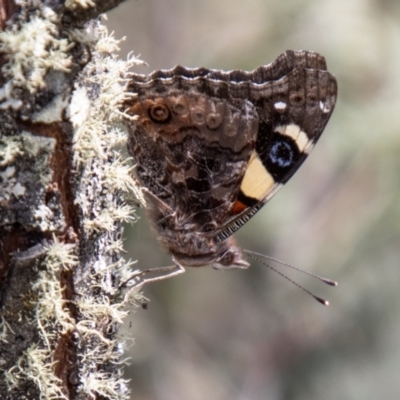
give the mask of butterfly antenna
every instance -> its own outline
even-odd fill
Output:
[[[302,269],[269,256],[259,253],[247,250],[244,250],[244,253],[249,255],[250,257],[254,256],[264,258],[275,262],[281,265],[286,266],[292,269],[296,270],[314,278],[315,278],[322,282],[331,286],[337,286],[338,284],[336,281],[323,277]]]
[[[246,250],[244,250],[245,253],[252,258],[270,269],[300,289],[305,292],[316,300],[320,303],[326,306],[329,306],[329,301],[326,300],[317,296],[296,282],[291,279],[287,276],[262,260],[259,257],[259,256],[274,260],[274,259],[263,255],[258,253],[253,252]],[[297,268],[293,267],[295,269],[307,273],[307,272]],[[282,264],[291,267],[293,266],[280,262]],[[308,274],[312,276],[314,275],[310,273],[309,273]],[[323,279],[322,281],[326,283]],[[319,278],[318,276],[315,277]]]

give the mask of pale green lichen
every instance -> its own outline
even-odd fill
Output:
[[[127,164],[127,160],[123,161],[120,155],[115,155],[114,162],[110,164],[106,164],[103,179],[103,183],[110,183],[113,189],[128,193],[136,191],[136,186],[134,181],[132,178],[132,171],[134,167]]]
[[[53,350],[51,345],[59,335],[76,329],[75,320],[71,317],[65,302],[64,289],[61,285],[61,273],[72,268],[78,264],[74,245],[59,242],[54,235],[52,244],[45,246],[47,252],[43,264],[47,268],[38,274],[38,278],[31,288],[38,294],[34,304],[35,308],[35,317],[42,339],[46,344],[47,349],[39,349],[37,345],[33,345],[21,356],[16,365],[6,372],[5,376],[10,390],[18,386],[20,381],[26,379],[34,381],[39,388],[41,399],[56,399],[67,398],[62,392],[60,386],[61,380],[54,375]]]
[[[67,39],[61,37],[56,23],[49,19],[34,14],[28,23],[22,24],[20,29],[10,29],[0,32],[0,53],[2,53],[6,61],[2,67],[2,71],[3,75],[8,81],[7,85],[13,87],[25,87],[32,93],[46,86],[45,81],[45,74],[50,70],[69,72],[72,62],[71,57],[68,53],[73,46]],[[56,20],[56,14],[54,13],[53,19]],[[8,88],[8,94],[12,90]],[[49,14],[51,10],[47,9]]]
[[[49,124],[55,122],[61,122],[63,117],[63,113],[67,106],[70,98],[59,95],[54,98],[48,105],[39,112],[35,113],[32,117],[32,122],[36,123],[40,123]]]
[[[7,322],[5,318],[3,316],[0,321],[0,341],[5,342],[3,343],[8,343],[7,336],[8,336],[8,332],[15,333]],[[0,367],[2,363],[0,361]]]
[[[74,128],[77,129],[85,123],[89,115],[90,109],[90,101],[88,97],[86,88],[81,86],[74,90],[68,109],[68,116]],[[80,139],[75,138],[76,142]]]
[[[29,226],[33,229],[56,231],[63,228],[65,223],[61,210],[61,205],[55,202],[47,202],[45,196],[46,190],[52,179],[54,173],[48,166],[56,145],[56,140],[53,138],[34,135],[28,132],[22,132],[18,135],[0,138],[0,212],[2,225],[17,222]]]
[[[0,172],[0,201],[5,200],[6,202],[9,201],[12,196],[19,197],[23,196],[26,192],[26,188],[16,181],[15,172],[16,171],[15,166],[9,166],[2,172]]]
[[[42,325],[48,326],[53,326],[58,325],[63,327],[63,332],[74,328],[74,323],[65,306],[65,300],[64,289],[61,285],[61,273],[70,269],[77,265],[78,259],[75,253],[75,245],[59,242],[55,236],[53,236],[53,244],[45,246],[47,253],[43,264],[47,267],[45,270],[40,272],[38,279],[33,285],[32,288],[37,291],[40,301],[37,302],[37,317],[42,321]]]
[[[33,212],[33,217],[35,221],[35,225],[42,231],[44,232],[46,231],[50,231],[54,230],[54,214],[52,210],[47,206],[44,204],[40,204]]]
[[[101,54],[108,54],[115,53],[119,51],[119,44],[120,42],[125,40],[125,36],[119,40],[115,39],[114,34],[114,32],[109,33],[106,31],[102,31],[100,32],[99,33],[99,40],[96,42],[95,47],[96,51],[100,53]],[[138,62],[137,58],[134,62]]]
[[[122,399],[126,399],[128,395],[127,383],[128,381],[121,378],[117,378],[110,374],[105,372],[98,371],[94,371],[89,374],[84,374],[81,378],[82,386],[86,388],[85,392],[94,399],[98,395],[103,396],[104,398],[117,400]]]
[[[123,195],[134,193],[140,198],[140,192],[131,176],[131,166],[124,162],[114,148],[126,144],[126,133],[120,128],[122,117],[118,107],[125,98],[124,90],[126,73],[130,66],[140,62],[132,57],[126,61],[118,60],[113,54],[118,48],[118,41],[99,24],[94,32],[99,39],[96,43],[92,59],[85,68],[78,80],[71,98],[68,114],[74,129],[74,165],[80,175],[80,187],[75,202],[80,208],[83,218],[83,235],[94,240],[99,250],[86,281],[90,288],[89,293],[82,296],[75,301],[81,316],[75,327],[84,342],[85,351],[81,354],[80,385],[77,391],[93,397],[101,395],[111,400],[126,399],[128,395],[125,381],[118,370],[111,374],[99,371],[97,366],[109,363],[119,364],[118,341],[108,334],[117,325],[121,324],[127,313],[125,307],[127,302],[116,284],[119,280],[124,281],[132,274],[130,262],[126,262],[118,256],[110,257],[110,253],[116,255],[122,248],[122,244],[116,233],[123,221],[132,222],[135,218],[134,210],[128,203],[123,201]],[[87,38],[79,36],[83,42],[92,40],[91,35]]]
[[[80,268],[77,257],[78,248],[71,244],[60,243],[54,235],[52,243],[46,245],[46,254],[36,281],[31,286],[36,295],[33,306],[34,316],[44,348],[34,345],[25,351],[15,366],[6,372],[6,379],[10,389],[16,387],[24,380],[34,380],[41,393],[41,399],[64,399],[59,380],[54,373],[54,347],[60,335],[70,332],[75,333],[77,347],[82,346],[77,363],[80,368],[80,382],[77,388],[78,393],[93,397],[101,395],[111,400],[128,398],[126,382],[117,368],[113,373],[99,371],[99,365],[120,364],[120,347],[114,334],[109,333],[117,324],[121,324],[128,311],[124,310],[127,300],[118,290],[117,281],[125,282],[132,275],[131,264],[117,255],[123,246],[116,231],[122,221],[131,221],[135,218],[133,208],[122,200],[123,193],[135,192],[140,198],[140,191],[131,178],[131,168],[113,151],[113,147],[125,144],[126,136],[120,127],[121,115],[118,109],[125,96],[124,91],[126,71],[133,65],[141,62],[132,57],[123,62],[113,55],[120,43],[99,24],[90,32],[85,30],[64,32],[59,32],[58,15],[43,6],[41,12],[31,16],[29,21],[17,28],[0,32],[0,49],[5,61],[1,71],[8,82],[0,91],[0,108],[18,108],[22,105],[13,96],[15,87],[21,87],[33,93],[46,86],[46,73],[51,70],[68,73],[73,61],[69,54],[75,38],[88,45],[96,40],[90,61],[75,81],[75,89],[70,102],[68,113],[74,132],[73,145],[77,195],[75,203],[79,206],[83,219],[80,246],[87,240],[93,250],[93,265],[84,265],[90,273],[82,279],[76,298],[77,322],[73,317],[68,306],[62,274],[72,268]],[[35,115],[36,121],[52,122],[59,118],[59,111],[64,108],[66,100],[56,99],[47,107],[59,110],[55,113],[45,109]],[[54,218],[49,205],[41,204],[34,211],[36,222],[43,230],[56,230],[45,222]],[[0,148],[4,155],[0,160],[0,165],[8,166],[19,155],[10,142],[5,148]],[[26,142],[23,155],[33,157],[40,149],[39,142],[34,141],[28,150],[30,137],[23,134],[18,137]],[[89,0],[74,1],[67,0],[67,7],[89,7],[94,4]],[[6,175],[12,177],[15,172],[7,169]],[[16,188],[16,193],[20,193],[23,188]]]
[[[59,242],[55,236],[53,236],[53,242],[51,245],[46,247],[47,251],[46,260],[46,265],[48,269],[52,271],[53,274],[56,274],[62,271],[71,269],[78,264],[78,258],[75,253],[75,245]]]
[[[13,136],[15,137],[8,137],[0,138],[0,167],[3,167],[13,163],[14,159],[19,155],[23,155],[20,144],[20,138]]]
[[[100,211],[94,218],[88,219],[90,218],[85,219],[84,224],[85,228],[89,231],[99,232],[102,231],[106,231],[113,232],[116,228],[116,222],[124,222],[131,223],[135,221],[136,219],[134,212],[131,206],[127,204],[121,204],[117,205],[112,202],[109,203],[109,208],[105,208]]]
[[[19,359],[16,365],[5,373],[5,378],[10,390],[18,386],[21,380],[30,380],[34,381],[40,391],[40,400],[51,400],[68,399],[61,390],[60,385],[61,381],[53,374],[54,364],[47,350],[40,349],[35,345],[30,346]]]
[[[39,299],[36,304],[36,317],[41,329],[42,336],[51,352],[51,350],[48,338],[55,330],[60,334],[75,329],[75,321],[70,315],[65,302],[65,296],[64,292],[65,288],[61,286],[61,279],[60,275],[62,272],[70,269],[77,265],[78,259],[75,253],[75,245],[59,242],[54,235],[52,244],[46,247],[47,253],[44,262],[46,266],[46,270],[40,272],[37,281],[32,285],[33,290],[37,291]]]

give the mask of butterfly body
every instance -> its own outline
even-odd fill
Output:
[[[335,105],[337,90],[335,78],[327,71],[324,58],[316,53],[287,51],[272,63],[250,72],[237,71],[225,72],[203,69],[189,69],[179,66],[171,70],[157,71],[148,76],[134,75],[128,86],[129,91],[138,95],[125,102],[124,111],[130,116],[137,116],[137,120],[127,119],[126,123],[129,131],[128,150],[135,162],[136,177],[143,188],[151,222],[160,242],[173,257],[174,262],[182,266],[212,266],[216,268],[245,268],[249,266],[231,235],[253,216],[295,172],[310,152],[326,125]]]

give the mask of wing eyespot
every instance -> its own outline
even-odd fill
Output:
[[[291,146],[288,142],[284,141],[276,141],[271,147],[269,154],[269,158],[272,164],[274,164],[280,168],[286,168],[290,166],[293,162],[294,154]]]
[[[172,107],[172,111],[177,114],[180,115],[185,114],[188,112],[188,108],[187,107],[184,103],[180,102],[176,102]]]
[[[292,105],[297,106],[301,106],[304,102],[304,96],[300,93],[295,93],[290,96],[290,101]]]
[[[211,130],[215,130],[219,128],[220,127],[222,123],[222,119],[221,115],[216,113],[211,113],[213,114],[209,114],[206,119],[206,124],[207,128]]]
[[[169,109],[166,105],[162,104],[156,104],[149,108],[148,113],[148,114],[150,118],[153,122],[161,123],[165,123],[169,122],[171,118],[171,114]]]

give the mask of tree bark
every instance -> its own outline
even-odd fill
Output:
[[[134,273],[120,255],[122,249],[120,223],[134,220],[134,213],[129,201],[129,195],[137,191],[130,176],[130,166],[123,162],[116,149],[126,141],[118,108],[124,97],[125,73],[137,60],[120,61],[114,53],[118,50],[118,41],[108,35],[100,20],[89,20],[117,5],[119,1],[68,0],[43,3],[33,0],[15,3],[9,0],[0,0],[0,7],[0,229],[0,398],[5,399],[128,399],[129,394],[119,366],[123,341],[118,335],[118,327],[126,314],[125,307],[128,300],[126,283]],[[139,294],[131,298],[140,299]]]

